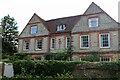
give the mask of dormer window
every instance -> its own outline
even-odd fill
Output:
[[[98,27],[98,18],[97,17],[95,18],[90,18],[88,19],[88,23],[89,27]]]
[[[57,31],[64,31],[66,27],[65,26],[64,24],[61,24],[57,26]]]
[[[37,26],[32,26],[31,29],[31,34],[36,34],[37,32]]]

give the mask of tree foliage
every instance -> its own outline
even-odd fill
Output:
[[[11,18],[8,14],[7,16],[5,16],[1,19],[2,33],[2,53],[12,53],[17,52],[18,37],[18,28],[16,20],[12,17]]]
[[[45,60],[69,60],[70,56],[71,58],[71,53],[69,48],[67,49],[66,49],[62,52],[53,53],[49,53],[44,55]]]

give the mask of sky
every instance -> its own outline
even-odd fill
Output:
[[[96,3],[99,6],[114,19],[117,21],[118,21],[118,3],[120,0],[0,0],[0,19],[4,18],[3,17],[8,15],[8,14],[12,17],[14,17],[18,24],[17,24],[19,32],[20,33],[26,25],[34,13],[35,13],[43,19],[45,20],[49,20],[58,18],[72,16],[79,15],[83,14],[92,2]]]

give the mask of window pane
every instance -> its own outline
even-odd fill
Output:
[[[29,42],[30,41],[26,40],[24,42],[24,47],[25,51],[27,49],[29,49]]]
[[[66,48],[69,48],[70,46],[70,37],[67,37],[66,40]]]
[[[100,57],[100,61],[111,61],[111,57]]]
[[[89,41],[88,36],[81,36],[81,47],[84,47],[82,48],[86,47],[85,48],[88,47],[89,47]]]
[[[88,22],[89,22],[88,25],[89,23],[89,27],[98,27],[98,18],[90,18]]]
[[[37,33],[37,26],[32,26],[31,29],[31,34],[33,34]]]
[[[42,39],[38,39],[36,42],[36,48],[38,49],[42,49]]]
[[[65,29],[65,25],[63,24],[59,24],[61,25],[57,25],[57,31],[64,31]]]
[[[109,34],[101,34],[100,37],[101,41],[101,45],[100,43],[101,47],[109,47],[110,45],[109,40],[110,42]]]
[[[55,39],[52,39],[51,44],[51,48],[55,48]]]

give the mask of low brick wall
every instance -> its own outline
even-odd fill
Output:
[[[116,73],[111,73],[109,70],[105,69],[101,69],[97,67],[95,63],[86,63],[82,64],[78,64],[75,68],[75,70],[74,70],[72,75],[77,78],[119,78],[120,80],[120,66],[118,66],[118,69],[114,72]],[[112,74],[113,74],[113,75],[112,76]],[[115,76],[114,77],[114,75],[115,75]]]
[[[0,62],[0,76],[4,75],[3,74],[3,64],[4,63]]]

